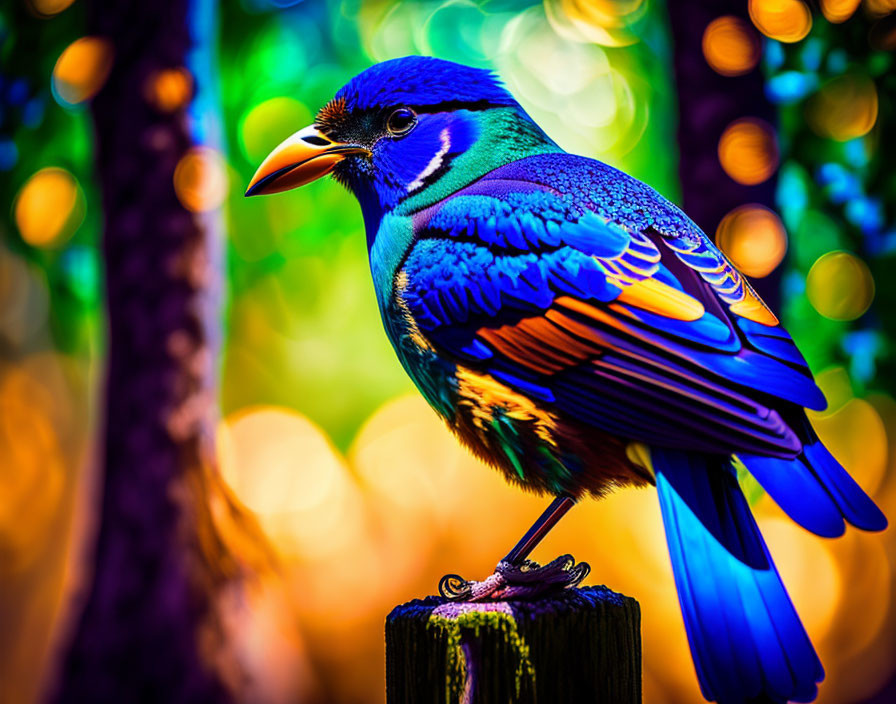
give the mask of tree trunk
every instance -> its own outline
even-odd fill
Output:
[[[229,653],[225,629],[216,612],[225,591],[240,583],[240,565],[225,547],[209,513],[218,485],[213,466],[214,386],[218,315],[214,302],[218,275],[216,213],[185,209],[174,189],[174,168],[198,139],[213,139],[215,119],[209,108],[215,6],[212,0],[119,0],[113,3],[97,1],[89,8],[88,34],[107,38],[115,48],[113,68],[92,106],[96,135],[97,175],[101,183],[105,218],[103,241],[108,317],[108,337],[101,507],[92,564],[94,572],[75,620],[52,699],[59,702],[226,702],[238,699],[241,674]],[[191,73],[194,97],[172,111],[147,98],[147,87],[158,71],[185,67]]]

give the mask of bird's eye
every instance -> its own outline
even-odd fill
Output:
[[[393,136],[403,136],[412,130],[417,121],[417,117],[413,110],[406,108],[400,108],[391,113],[387,121],[387,128]]]

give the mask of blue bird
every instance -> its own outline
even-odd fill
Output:
[[[558,497],[511,556],[518,560],[574,500],[631,485],[656,486],[686,631],[704,697],[721,703],[813,701],[823,668],[783,585],[737,481],[733,462],[737,457],[793,521],[823,537],[841,536],[847,523],[872,532],[886,528],[884,515],[819,441],[803,409],[824,409],[826,402],[793,340],[735,267],[682,211],[644,184],[597,160],[566,153],[536,124],[490,72],[432,58],[408,57],[377,64],[350,80],[318,114],[314,124],[287,139],[269,155],[251,181],[247,196],[289,190],[330,173],[356,196],[363,214],[373,280],[384,327],[401,363],[426,399],[466,446],[519,486]]]

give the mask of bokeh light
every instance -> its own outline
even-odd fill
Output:
[[[17,196],[14,207],[15,220],[23,240],[34,246],[58,245],[71,236],[84,219],[85,207],[79,185],[71,173],[58,167],[48,167],[37,172],[23,185]]]
[[[759,526],[788,591],[795,603],[800,605],[800,617],[805,627],[815,640],[822,640],[832,623],[832,618],[838,608],[842,587],[838,569],[827,543],[799,526],[787,517],[759,519]]]
[[[173,177],[175,192],[182,205],[190,211],[199,212],[209,211],[219,206],[227,195],[228,181],[225,162],[219,152],[209,147],[192,147],[178,162]]]
[[[865,135],[874,127],[878,114],[878,94],[874,83],[869,77],[859,74],[848,74],[832,79],[807,101],[806,116],[810,127],[819,135],[841,141],[846,141]]]
[[[852,382],[849,373],[843,365],[833,365],[818,372],[815,376],[815,381],[824,394],[828,404],[824,414],[831,414],[841,408],[854,397]]]
[[[718,146],[718,156],[723,169],[733,180],[745,185],[755,185],[763,182],[770,178],[778,167],[779,157],[776,139],[773,128],[766,122],[753,118],[744,118],[732,122],[724,131],[720,138]]]
[[[821,9],[824,16],[829,22],[836,23],[840,23],[844,22],[851,17],[861,4],[861,0],[820,0]]]
[[[18,149],[14,141],[10,139],[0,139],[0,170],[4,171],[8,171],[14,167],[19,157]]]
[[[178,67],[155,72],[146,79],[145,88],[145,94],[149,102],[158,110],[165,113],[170,113],[185,107],[193,96],[193,77],[185,67]]]
[[[70,44],[61,54],[54,67],[52,83],[54,94],[62,105],[75,105],[91,98],[100,90],[112,68],[113,56],[112,44],[107,40],[99,37],[83,37]]]
[[[65,579],[80,576],[83,568],[80,560],[71,560],[69,549],[73,541],[72,508],[76,488],[85,477],[85,452],[95,419],[85,393],[83,363],[70,356],[47,348],[46,316],[39,318],[32,339],[0,339],[0,348],[17,350],[18,358],[0,360],[0,592],[0,615],[8,628],[18,635],[11,641],[0,638],[0,700],[11,704],[37,701],[46,682],[46,654],[67,596]],[[5,322],[8,289],[22,285],[17,273],[10,282],[8,269],[0,271],[0,328]],[[0,247],[0,270],[7,257]],[[28,294],[23,291],[15,291],[16,299]],[[44,351],[32,351],[35,346],[43,344]]]
[[[739,207],[727,214],[720,223],[717,229],[715,239],[719,247],[739,270],[751,277],[764,277],[773,271],[781,262],[786,254],[788,243],[786,231],[777,215],[766,207],[756,204],[748,204]]]
[[[40,16],[45,17],[51,17],[60,13],[69,7],[75,0],[27,0],[28,4],[33,11]]]
[[[635,26],[644,17],[647,7],[647,0],[545,0],[544,5],[547,18],[556,31],[563,37],[574,41],[589,42],[609,47],[620,47],[630,45],[640,40]]]
[[[644,92],[635,90],[638,78],[614,66],[606,49],[598,45],[569,41],[546,24],[541,8],[530,8],[505,26],[501,42],[504,52],[498,59],[502,74],[512,92],[520,99],[533,118],[567,150],[583,154],[600,154],[607,160],[627,154],[642,137],[649,124]],[[568,70],[568,66],[577,66],[575,71]]]
[[[832,551],[837,557],[843,582],[848,584],[841,597],[841,614],[835,618],[826,640],[820,643],[819,654],[826,666],[827,674],[822,702],[859,702],[872,701],[891,675],[894,652],[892,639],[889,635],[894,627],[892,605],[892,561],[882,541],[867,538],[860,533],[848,532],[845,537],[831,545]]]
[[[864,10],[868,12],[871,16],[882,17],[888,15],[896,10],[896,0],[864,0]]]
[[[365,55],[373,62],[421,52],[425,40],[423,29],[426,25],[428,14],[439,9],[441,2],[435,8],[422,3],[365,3],[361,5],[358,27]]]
[[[324,433],[306,418],[289,409],[273,407],[250,407],[227,417],[218,431],[218,454],[222,475],[246,506],[259,516],[262,525],[284,552],[293,557],[313,558],[330,551],[341,542],[349,539],[357,533],[358,512],[350,508],[357,501],[345,463]]]
[[[745,74],[755,68],[761,55],[761,44],[756,32],[747,22],[735,16],[727,15],[714,19],[705,29],[702,41],[702,50],[707,63],[718,73],[725,76],[736,76]]]
[[[75,298],[85,304],[92,304],[96,299],[99,292],[100,273],[99,268],[99,255],[95,248],[81,245],[74,245],[66,248],[62,253],[60,264],[64,274],[65,285]]]
[[[872,496],[882,483],[887,463],[888,441],[884,423],[876,408],[864,398],[849,398],[843,405],[825,412],[809,412],[813,426],[826,446],[856,481]]]
[[[65,459],[59,433],[62,426],[71,422],[70,408],[65,398],[67,391],[54,356],[34,356],[21,366],[10,370],[0,378],[0,501],[0,577],[6,578],[30,565],[41,552],[44,542],[48,540],[54,524],[50,517],[59,509],[65,483]]]
[[[257,99],[271,96],[274,90],[286,90],[291,92],[297,88],[300,80],[314,81],[334,68],[333,64],[314,66],[312,71],[308,64],[309,55],[321,56],[323,38],[317,22],[271,21],[259,28],[257,32],[246,37],[246,41],[238,44],[240,49],[239,54],[234,56],[234,74],[240,75],[246,82],[242,91],[242,99],[235,107],[237,114]],[[357,52],[356,45],[350,48]]]
[[[821,315],[834,320],[852,320],[859,317],[868,309],[874,297],[875,285],[871,274],[865,262],[854,255],[843,251],[826,253],[814,263],[808,274],[806,285],[806,292],[811,304]]]
[[[812,13],[802,0],[749,0],[748,8],[750,17],[757,29],[770,38],[787,43],[797,42],[806,37],[812,26]]]
[[[423,54],[435,56],[451,56],[460,62],[476,65],[493,57],[498,45],[496,39],[498,34],[484,32],[489,14],[480,4],[461,2],[441,2],[430,12],[414,37]],[[449,33],[444,31],[445,26],[455,27],[455,31]],[[495,28],[500,28],[501,21]]]
[[[433,413],[412,394],[391,401],[378,410],[360,430],[355,440],[350,457],[361,481],[388,503],[400,510],[413,512],[416,521],[440,521],[443,529],[457,508],[457,499],[447,492],[456,477],[458,457],[450,445],[457,441],[442,432],[442,426]],[[433,455],[445,461],[432,463]],[[419,471],[422,464],[428,466],[425,472]]]
[[[13,348],[20,348],[28,344],[45,327],[49,306],[49,292],[44,274],[28,264],[20,257],[0,247],[0,339]]]
[[[29,6],[36,13],[42,17],[51,17],[58,14],[69,7],[75,0],[27,0]]]
[[[240,125],[240,143],[247,160],[254,164],[260,163],[271,150],[290,135],[311,123],[313,118],[308,108],[293,98],[278,96],[264,101],[251,108],[242,119]]]

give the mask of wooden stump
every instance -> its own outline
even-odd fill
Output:
[[[641,702],[640,610],[637,601],[599,586],[564,590],[532,601],[508,601],[473,603],[453,603],[441,597],[429,597],[396,607],[386,619],[387,704],[562,704],[569,702],[632,704]]]

